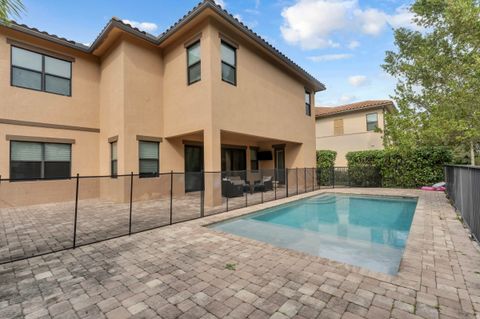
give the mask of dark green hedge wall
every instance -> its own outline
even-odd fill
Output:
[[[382,187],[416,188],[425,185],[429,185],[444,180],[444,164],[451,162],[452,156],[451,151],[443,147],[423,147],[407,150],[393,149],[350,152],[346,155],[351,179],[353,184],[362,184],[362,180],[370,179],[365,174],[370,174],[374,171],[380,172],[382,179]]]
[[[317,181],[318,185],[322,185],[323,186],[327,185],[331,185],[333,177],[332,175],[333,173],[332,168],[334,167],[337,154],[337,152],[332,150],[319,150],[316,152],[317,170]]]

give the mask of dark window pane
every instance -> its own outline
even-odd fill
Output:
[[[140,162],[140,174],[144,175],[145,174],[149,174],[156,175],[154,174],[158,173],[158,160],[148,159],[141,159]]]
[[[41,74],[36,72],[26,70],[17,68],[16,67],[12,67],[12,84],[16,86],[38,90],[41,90]]]
[[[374,123],[367,123],[367,131],[374,131],[377,127],[377,122],[372,122]]]
[[[20,162],[12,161],[10,164],[11,168],[10,177],[12,179],[37,179],[41,178],[41,162]]]
[[[117,164],[117,160],[112,160],[111,165],[111,175],[114,176],[118,174]]]
[[[236,83],[235,78],[235,72],[236,72],[235,68],[231,67],[231,66],[224,63],[222,63],[222,80],[226,81],[230,83],[235,84]]]
[[[200,80],[201,78],[201,65],[202,64],[198,63],[194,65],[189,67],[188,70],[188,79],[189,84]]]
[[[44,173],[44,177],[47,179],[68,178],[70,177],[70,162],[45,162]]]
[[[45,75],[45,91],[59,94],[64,95],[70,95],[70,80],[56,77],[54,76],[49,75]]]

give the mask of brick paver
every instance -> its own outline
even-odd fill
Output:
[[[404,255],[397,275],[391,276],[282,248],[201,227],[207,224],[240,215],[301,197],[294,197],[137,234],[0,266],[0,318],[131,318],[368,318],[480,318],[480,248],[470,238],[443,194],[413,190],[373,189],[340,189],[336,192],[414,196],[418,196],[419,200]],[[233,269],[226,264],[234,264]]]

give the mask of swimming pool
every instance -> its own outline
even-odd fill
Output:
[[[323,194],[271,208],[252,214],[214,224],[208,227],[229,233],[269,243],[275,246],[292,249],[380,272],[391,274],[397,273],[409,232],[417,202],[417,198],[354,195],[344,194]]]

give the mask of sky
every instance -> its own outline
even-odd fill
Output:
[[[381,67],[387,50],[395,50],[393,34],[393,28],[404,27],[415,29],[411,14],[408,10],[410,0],[216,0],[216,2],[327,86],[327,90],[316,94],[316,106],[334,106],[369,99],[388,99],[393,95],[396,80],[384,72]],[[158,35],[174,23],[195,6],[199,0],[158,0],[154,1],[100,0],[64,1],[52,0],[24,0],[27,11],[15,21],[85,44],[92,43],[111,17],[115,16],[151,34]]]

